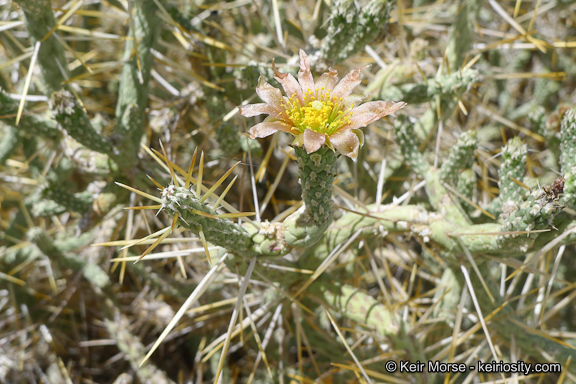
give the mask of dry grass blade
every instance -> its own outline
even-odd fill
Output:
[[[476,310],[478,315],[479,320],[483,329],[493,357],[495,361],[499,361],[498,355],[497,355],[493,345],[489,330],[488,329],[479,304],[477,298],[476,293],[473,286],[466,268],[463,264],[461,270],[464,276],[466,284],[470,293]]]
[[[268,190],[260,208],[260,212],[264,212],[266,208],[278,186],[285,171],[287,166],[290,159],[289,157],[286,157],[283,162],[278,172],[272,185]]]
[[[273,375],[265,353],[265,346],[262,342],[258,333],[257,327],[252,318],[252,314],[249,306],[246,299],[246,296],[244,296],[243,301],[244,308],[247,314],[247,318],[249,321],[259,352],[258,352],[264,362],[267,369],[269,375],[271,379],[273,379]]]
[[[158,252],[148,256],[146,260],[158,260],[174,258],[191,255],[198,254],[202,254],[206,252],[203,246],[198,248],[193,248],[180,250],[176,251]],[[120,257],[111,259],[112,262],[119,261],[133,261],[137,260],[140,256],[129,256],[125,257]],[[214,250],[219,249],[218,247],[209,247],[209,250]],[[175,238],[171,240],[176,240]]]
[[[346,250],[348,246],[354,242],[357,237],[361,234],[361,231],[358,231],[353,235],[342,245],[335,248],[326,258],[322,263],[316,270],[312,276],[301,286],[294,296],[296,298],[306,290],[320,275],[326,271],[328,267],[332,265],[332,264],[341,253]]]
[[[244,297],[253,270],[256,262],[256,257],[253,257],[249,265],[245,275],[243,281],[242,285],[238,294],[238,298],[231,317],[230,322],[222,350],[222,353],[218,365],[214,382],[217,383],[219,378],[222,373],[224,362],[226,358],[230,341],[231,340],[234,326],[236,323]]]
[[[30,64],[26,78],[23,90],[18,108],[16,119],[16,126],[18,126],[21,118],[26,101],[26,96],[27,96],[30,84],[35,67],[39,51],[41,46],[41,42],[37,42],[34,46],[34,48]]]
[[[272,319],[267,329],[262,342],[262,351],[259,351],[255,361],[253,369],[247,381],[248,384],[251,384],[254,378],[257,369],[260,362],[264,357],[264,351],[268,345],[273,333],[279,318],[280,318],[281,313],[283,305],[281,304],[277,306],[277,307],[272,317]]]
[[[326,313],[330,320],[331,324],[346,348],[348,352],[356,364],[358,368],[362,373],[362,374],[368,383],[373,383],[373,382],[368,375],[364,369],[364,368],[348,344],[344,336],[335,322],[331,314],[326,309]]]
[[[0,272],[0,279],[7,281],[11,283],[16,284],[21,286],[25,286],[26,285],[26,281],[19,279],[7,274]]]
[[[141,367],[150,357],[166,337],[172,330],[190,307],[195,304],[198,300],[206,291],[214,280],[218,275],[225,260],[228,255],[226,253],[210,270],[204,277],[171,320],[145,357],[140,364]]]
[[[31,51],[23,53],[22,55],[13,58],[1,64],[0,65],[0,70],[2,70],[5,68],[9,67],[14,64],[17,63],[21,62],[33,56],[36,49],[32,49]],[[1,29],[0,27],[0,31],[1,33]]]
[[[459,237],[458,240],[460,244],[469,263],[472,267],[477,276],[480,281],[485,292],[490,299],[492,303],[495,303],[495,300],[482,275],[478,268],[478,267],[471,254],[467,247],[465,245]]]

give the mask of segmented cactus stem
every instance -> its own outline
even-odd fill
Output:
[[[420,152],[414,136],[410,131],[410,127],[411,125],[406,116],[402,115],[395,120],[394,126],[394,130],[396,142],[400,149],[407,165],[411,167],[416,173],[422,177],[426,175],[430,168],[430,167]]]
[[[67,133],[80,143],[94,151],[110,155],[114,155],[114,149],[110,140],[96,132],[84,110],[78,103],[72,93],[66,90],[61,90],[53,93],[50,102],[50,107],[54,115],[56,121],[65,129]]]
[[[303,206],[298,211],[287,218],[284,222],[286,243],[291,246],[300,247],[308,247],[318,242],[332,221],[334,212],[332,197],[334,178],[336,174],[336,153],[327,147],[323,147],[311,154],[307,153],[305,149],[299,147],[295,147],[299,170],[300,182],[302,189]]]
[[[362,6],[353,1],[347,0],[337,0],[333,4],[328,26],[328,36],[324,38],[321,50],[322,55],[325,59],[338,62],[344,60],[359,50],[363,49],[368,44],[385,28],[389,18],[389,12],[392,3],[388,0],[369,0]]]
[[[42,73],[42,77],[47,88],[48,94],[62,89],[64,83],[68,78],[68,67],[64,52],[64,45],[59,42],[54,31],[56,23],[51,6],[51,1],[47,0],[14,0],[22,8],[25,18],[26,27],[34,44],[41,43],[38,55],[37,61]]]
[[[110,284],[110,279],[107,273],[97,265],[91,263],[75,255],[68,255],[56,246],[51,237],[41,228],[36,227],[30,229],[27,234],[29,241],[36,245],[41,252],[64,269],[70,268],[76,272],[81,272],[84,277],[94,286],[100,288],[104,288]]]
[[[283,229],[281,224],[262,223],[259,230],[250,225],[243,226],[223,218],[218,218],[219,214],[206,204],[200,201],[193,190],[172,185],[165,188],[162,193],[162,208],[173,216],[178,213],[180,226],[181,225],[197,235],[202,231],[208,242],[224,248],[230,252],[243,256],[253,256],[257,255],[268,256],[283,255],[288,251],[283,239]]]
[[[463,133],[462,133],[457,142],[451,150],[447,159],[445,160],[440,169],[440,180],[445,181],[452,181],[456,179],[460,171],[470,167],[474,157],[474,151],[477,146],[476,131],[468,131]]]
[[[517,202],[522,200],[523,196],[527,193],[527,190],[516,182],[516,180],[521,182],[524,176],[526,167],[527,155],[527,148],[518,136],[509,141],[502,151],[502,160],[499,175],[500,200],[504,204],[509,201]]]
[[[560,150],[561,154],[560,159],[561,171],[565,180],[564,189],[564,202],[573,207],[576,205],[576,124],[576,108],[571,108],[565,113],[561,123],[561,143]]]

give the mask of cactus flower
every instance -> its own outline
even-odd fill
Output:
[[[363,143],[363,134],[361,128],[397,111],[405,106],[405,102],[373,101],[359,105],[365,97],[351,93],[361,82],[361,71],[364,67],[353,70],[339,81],[336,70],[331,68],[315,82],[311,73],[308,57],[304,51],[300,49],[300,68],[297,81],[291,74],[279,72],[273,62],[274,78],[283,86],[286,96],[279,89],[272,86],[261,76],[256,91],[258,96],[265,102],[238,107],[242,116],[249,117],[265,114],[269,115],[264,122],[252,126],[248,133],[251,139],[266,137],[278,131],[288,132],[295,136],[295,145],[304,147],[308,154],[315,152],[324,145],[344,155],[356,160],[359,148]]]

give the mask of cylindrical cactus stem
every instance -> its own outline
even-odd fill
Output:
[[[544,107],[540,105],[535,105],[529,110],[528,118],[535,132],[548,139],[549,133],[546,126],[546,111]]]
[[[477,146],[476,131],[468,131],[461,134],[456,144],[452,148],[447,159],[443,163],[441,167],[439,176],[441,181],[450,182],[457,179],[459,172],[470,167],[473,160],[474,152]]]
[[[50,102],[50,106],[55,116],[55,118],[67,132],[71,136],[81,144],[94,151],[111,155],[114,153],[111,141],[97,132],[93,127],[88,117],[81,106],[77,102],[71,92],[65,90],[61,90],[52,94]]]
[[[4,164],[4,163],[11,155],[15,150],[19,141],[19,137],[16,128],[8,126],[4,131],[3,135],[0,138],[0,165]]]
[[[499,196],[490,203],[486,208],[487,211],[496,215],[500,215],[503,211],[506,216],[521,202],[528,191],[514,180],[522,181],[526,168],[526,162],[527,148],[518,136],[508,142],[502,149],[502,158],[499,171],[499,179],[498,183],[500,192]]]
[[[55,28],[56,24],[51,6],[51,1],[47,0],[14,0],[22,8],[25,18],[25,24],[31,39],[34,44],[41,42],[37,61],[41,70],[43,80],[47,87],[48,94],[49,94],[62,88],[62,84],[67,80],[68,66],[65,58],[64,47],[57,39],[53,32]]]
[[[411,125],[406,116],[400,114],[394,122],[394,130],[396,142],[400,148],[406,163],[418,174],[423,178],[429,172],[430,167],[420,152],[417,144],[415,140],[414,135],[409,132],[409,126]]]
[[[123,167],[133,167],[137,159],[137,154],[140,148],[140,142],[143,132],[144,111],[148,105],[149,84],[153,62],[152,50],[156,42],[160,23],[156,15],[157,6],[154,0],[136,0],[132,2],[133,13],[131,18],[132,22],[130,34],[134,38],[126,41],[124,53],[124,62],[116,109],[116,125],[114,131],[118,150],[123,154],[114,160]]]
[[[249,251],[253,244],[251,237],[247,230],[243,227],[229,220],[217,218],[218,213],[205,204],[201,203],[194,192],[186,188],[170,185],[162,191],[162,208],[173,216],[177,213],[182,226],[197,234],[202,231],[207,241],[214,244],[221,246],[235,253],[243,253]]]
[[[401,328],[407,332],[410,330],[410,325],[402,320],[401,316],[395,316],[384,304],[380,303],[374,298],[367,293],[350,285],[342,285],[335,290],[331,289],[323,289],[323,297],[327,304],[332,308],[336,308],[347,318],[356,322],[367,325],[376,329],[377,333],[382,336],[394,336],[398,334]]]
[[[500,199],[503,205],[510,200],[517,203],[521,201],[527,190],[513,180],[522,181],[525,173],[526,163],[527,148],[518,136],[509,141],[502,151],[502,161],[500,166],[499,179]]]
[[[576,204],[576,108],[571,108],[565,113],[561,123],[561,143],[560,150],[561,154],[560,159],[561,171],[565,180],[564,189],[564,202],[573,208]]]
[[[474,33],[474,20],[478,10],[479,6],[474,6],[475,2],[461,0],[459,3],[459,11],[455,21],[451,28],[448,43],[445,54],[449,65],[449,68],[454,69],[462,67],[467,54],[470,50],[472,46]]]
[[[425,175],[426,185],[425,187],[429,202],[434,207],[436,211],[441,212],[446,220],[459,227],[464,227],[469,226],[470,222],[460,204],[457,196],[451,194],[440,179],[440,171],[435,168],[431,168],[429,172]]]
[[[106,311],[110,312],[104,322],[107,330],[111,338],[116,341],[117,348],[122,352],[124,357],[130,364],[134,373],[140,382],[149,383],[155,383],[176,384],[168,376],[165,372],[160,369],[154,364],[150,362],[140,367],[143,358],[146,354],[146,347],[142,343],[138,336],[134,335],[131,331],[130,323],[129,319],[118,311],[116,305],[106,298]]]
[[[42,190],[42,195],[46,198],[55,202],[70,211],[81,213],[85,213],[89,208],[93,200],[90,194],[85,193],[75,194],[70,193],[67,189],[53,184],[51,184]]]
[[[304,148],[295,147],[299,170],[300,181],[302,189],[303,206],[284,221],[286,243],[291,246],[300,247],[308,247],[318,242],[332,221],[334,212],[332,197],[334,180],[336,173],[336,153],[327,147],[323,147],[309,155]]]
[[[177,187],[172,185],[165,188],[162,193],[162,208],[173,216],[177,213],[181,225],[197,235],[202,232],[206,240],[211,243],[224,248],[230,252],[246,257],[259,255],[266,256],[275,256],[287,254],[288,250],[282,236],[282,224],[261,223],[262,228],[258,230],[250,225],[242,226],[224,218],[218,218],[220,214],[202,202],[193,191],[183,187]]]
[[[463,196],[471,200],[473,199],[475,187],[476,187],[477,179],[476,173],[471,169],[466,169],[459,174],[457,180],[457,190],[461,192]],[[468,213],[475,208],[467,202],[462,202],[462,206]]]
[[[30,229],[27,234],[29,241],[37,246],[40,251],[58,265],[62,269],[70,268],[76,272],[81,272],[85,279],[91,283],[94,287],[102,289],[110,284],[110,280],[107,273],[97,265],[90,263],[83,259],[76,256],[69,255],[64,252],[55,244],[50,236],[41,228],[37,227]]]
[[[327,60],[339,62],[349,57],[359,50],[364,49],[365,45],[370,43],[383,29],[387,23],[392,2],[388,0],[371,0],[367,1],[361,6],[354,1],[344,0],[337,0],[332,3],[331,12],[327,28],[328,36],[324,38],[321,48],[321,54]]]
[[[27,29],[33,43],[41,43],[38,54],[38,64],[41,70],[43,80],[47,87],[47,95],[61,91],[52,101],[55,118],[72,137],[85,146],[95,151],[107,154],[113,154],[113,147],[107,138],[96,132],[83,108],[77,103],[65,84],[69,77],[68,66],[63,45],[58,41],[54,31],[56,24],[52,10],[50,0],[16,0],[24,12]],[[28,127],[33,128],[32,124],[27,124]]]
[[[455,96],[460,96],[469,91],[472,86],[478,82],[479,77],[477,71],[472,69],[466,69],[466,70],[454,72],[450,74],[427,79],[425,83],[410,83],[399,86],[389,86],[383,89],[380,95],[382,99],[402,100],[410,104],[418,104],[432,101],[438,96],[443,99]],[[443,113],[443,116],[449,116],[449,113]]]
[[[2,122],[10,126],[14,127],[13,130],[20,138],[22,134],[37,135],[49,140],[60,140],[62,134],[57,128],[57,124],[52,120],[46,118],[35,114],[22,114],[17,129],[16,126],[16,119],[18,107],[18,103],[14,100],[6,93],[0,88],[0,116],[2,116]],[[0,154],[4,152],[0,148]],[[2,157],[0,156],[0,163]]]
[[[463,281],[461,274],[457,274],[460,272],[452,268],[446,268],[443,273],[437,290],[434,295],[434,301],[438,303],[434,308],[433,313],[435,318],[450,318],[450,315],[456,312],[462,293]]]

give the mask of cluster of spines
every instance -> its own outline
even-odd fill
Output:
[[[208,190],[202,195],[202,186],[204,154],[200,156],[198,176],[196,180],[192,176],[197,155],[195,151],[187,173],[175,166],[168,158],[162,145],[164,156],[154,152],[166,162],[172,178],[172,184],[164,187],[153,179],[149,178],[161,191],[161,198],[147,194],[134,188],[118,183],[118,185],[152,200],[160,204],[138,208],[136,209],[164,210],[173,217],[172,225],[167,227],[140,240],[136,240],[127,246],[137,245],[145,240],[156,238],[155,242],[141,255],[138,261],[147,255],[167,237],[171,234],[178,225],[187,229],[199,236],[210,262],[210,253],[208,249],[208,243],[219,246],[232,253],[243,257],[258,256],[277,256],[286,254],[289,250],[284,240],[284,231],[281,225],[266,223],[243,225],[237,224],[229,219],[236,218],[244,218],[255,214],[250,212],[228,213],[218,213],[217,209],[223,202],[224,198],[237,178],[233,179],[211,207],[206,200],[212,196],[214,192],[232,172],[239,163],[232,167]],[[179,181],[174,169],[186,178],[183,186]]]
[[[166,211],[174,217],[177,213],[180,224],[194,233],[198,234],[202,231],[206,241],[223,247],[229,250],[240,254],[245,253],[251,249],[252,245],[252,241],[251,236],[245,228],[224,218],[209,206],[200,201],[195,192],[189,188],[170,185],[162,190],[162,209]]]

